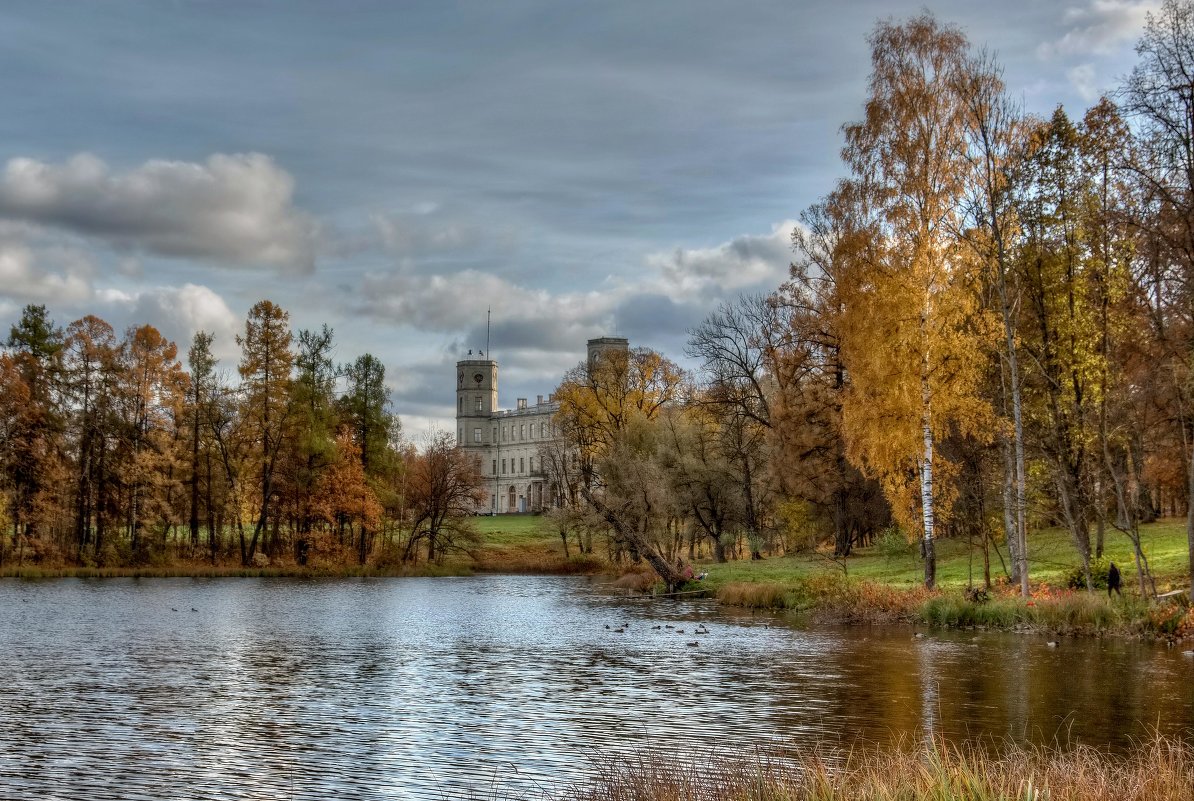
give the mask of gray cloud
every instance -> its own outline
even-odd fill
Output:
[[[265,266],[304,272],[313,271],[319,228],[313,219],[293,206],[294,179],[262,154],[213,155],[204,163],[151,160],[128,172],[118,173],[92,154],[79,154],[57,166],[29,158],[11,158],[0,177],[0,215],[49,226],[103,241],[117,248],[137,250],[163,256],[207,260],[226,265]]]
[[[785,221],[773,225],[771,233],[764,235],[743,235],[721,244],[706,248],[678,248],[669,253],[648,254],[647,264],[658,272],[665,286],[676,296],[686,298],[720,296],[753,288],[765,287],[769,290],[778,286],[787,275],[791,257],[791,234],[797,222]]]
[[[496,223],[492,220],[478,221],[473,214],[459,208],[450,208],[435,202],[424,202],[407,211],[377,213],[371,216],[372,226],[384,249],[401,262],[415,263],[419,260],[426,260],[438,265],[444,260],[452,262],[474,262],[482,258],[491,260],[496,253],[509,255],[517,245],[517,236],[511,226]]]
[[[1134,41],[1144,29],[1147,14],[1158,10],[1160,3],[1156,0],[1089,0],[1086,6],[1071,6],[1065,12],[1063,20],[1068,29],[1061,37],[1040,44],[1036,52],[1040,58],[1049,59],[1061,56],[1107,55],[1117,48]]]
[[[519,285],[492,273],[468,270],[442,275],[427,276],[399,270],[367,274],[362,285],[360,310],[378,319],[425,330],[443,332],[483,329],[488,309],[500,325],[510,325],[513,334],[523,325],[546,325],[546,331],[558,333],[561,326],[587,330],[610,316],[618,298],[617,294],[596,292],[575,292],[554,294],[545,289],[535,289]],[[539,335],[540,342],[550,341],[550,337]]]
[[[19,302],[81,304],[92,298],[95,267],[88,255],[80,250],[61,244],[48,245],[32,242],[35,238],[26,226],[0,222],[0,296]]]

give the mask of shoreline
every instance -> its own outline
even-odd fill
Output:
[[[935,629],[980,630],[1073,637],[1127,637],[1175,645],[1194,639],[1194,611],[1180,598],[1160,603],[1129,596],[1112,600],[1082,590],[1060,591],[1044,586],[1030,600],[1007,594],[967,598],[962,591],[898,587],[875,581],[839,578],[829,575],[794,580],[689,584],[685,596],[714,598],[722,606],[794,614],[815,624],[850,625],[899,625]],[[307,579],[390,578],[439,578],[490,575],[606,575],[612,586],[649,596],[641,582],[626,580],[636,574],[619,574],[592,560],[537,560],[524,563],[391,567],[341,567],[284,565],[253,567],[197,564],[131,567],[74,567],[0,566],[0,579],[29,581],[63,579],[150,578],[282,578]]]

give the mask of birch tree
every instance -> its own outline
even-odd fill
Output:
[[[956,241],[969,167],[964,155],[967,134],[965,105],[959,91],[961,73],[967,69],[967,41],[959,29],[941,26],[926,14],[901,25],[881,22],[872,37],[872,74],[863,122],[847,125],[844,155],[864,223],[865,242],[847,254],[850,279],[839,287],[844,311],[839,319],[843,361],[850,379],[842,409],[849,456],[882,482],[897,518],[909,525],[919,518],[926,587],[934,587],[936,569],[934,543],[941,503],[948,509],[953,468],[937,456],[937,441],[951,432],[978,433],[990,412],[978,392],[989,322],[977,303],[977,272]]]

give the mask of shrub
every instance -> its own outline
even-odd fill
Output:
[[[1149,608],[1146,625],[1150,632],[1157,636],[1173,640],[1194,636],[1194,607],[1186,608],[1182,603],[1166,603]]]
[[[914,552],[913,546],[902,531],[896,526],[891,526],[884,529],[877,538],[875,546],[879,553],[885,557],[888,561],[911,556]]]
[[[1097,589],[1106,589],[1108,585],[1109,561],[1103,557],[1092,559],[1090,565],[1092,588]],[[1085,574],[1082,566],[1078,565],[1066,575],[1066,586],[1071,589],[1087,589]]]

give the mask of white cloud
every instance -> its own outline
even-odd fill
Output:
[[[1067,27],[1066,33],[1055,40],[1041,43],[1037,49],[1038,58],[1047,59],[1064,56],[1108,55],[1123,45],[1134,41],[1145,28],[1147,14],[1160,8],[1158,0],[1090,0],[1086,6],[1072,6],[1065,11],[1063,21]]]
[[[646,261],[662,281],[660,288],[668,291],[673,297],[691,299],[713,295],[724,295],[761,286],[773,290],[786,278],[791,259],[791,234],[797,223],[789,220],[775,224],[768,235],[743,235],[713,247],[688,249],[678,248],[669,253],[648,254]]]
[[[319,236],[319,224],[293,206],[294,179],[263,154],[213,155],[204,163],[153,160],[120,174],[92,154],[79,154],[59,166],[27,158],[10,159],[0,177],[0,215],[60,229],[104,241],[115,247],[170,257],[205,259],[225,265],[268,266],[300,272],[313,271]]]
[[[178,345],[181,359],[185,360],[185,355],[194,334],[201,329],[215,334],[213,350],[217,357],[225,361],[235,361],[239,353],[235,340],[240,321],[227,305],[221,296],[206,286],[188,283],[178,287],[157,287],[130,294],[114,292],[100,293],[120,315],[137,325],[152,324],[166,337]]]

